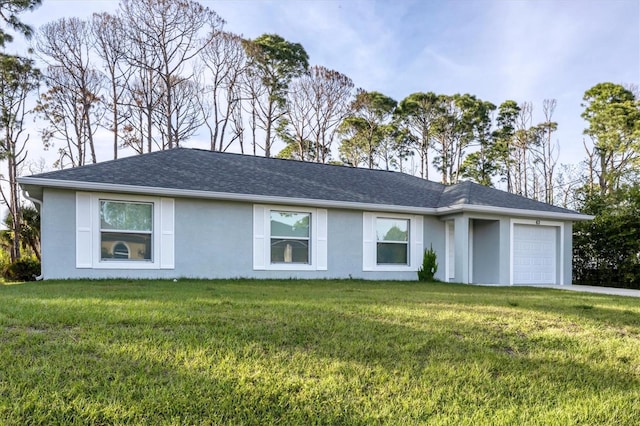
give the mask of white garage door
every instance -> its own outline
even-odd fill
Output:
[[[556,252],[557,250],[557,227],[516,224],[514,227],[514,239],[513,274],[514,284],[556,284],[557,278]]]

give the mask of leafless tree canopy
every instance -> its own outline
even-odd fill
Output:
[[[51,125],[42,132],[44,143],[49,145],[55,140],[60,140],[63,144],[59,150],[61,168],[68,164],[73,167],[84,165],[88,160],[94,164],[97,160],[94,136],[103,114],[101,94],[104,84],[103,76],[94,66],[90,59],[94,43],[89,23],[76,18],[63,18],[57,21],[44,25],[37,33],[36,46],[41,57],[47,64],[45,80],[48,90],[42,94],[37,110]]]
[[[305,161],[313,161],[324,163],[329,161],[332,147],[339,125],[349,115],[354,85],[350,78],[336,71],[319,66],[312,66],[308,73],[293,81],[287,94],[286,102],[287,108],[281,124],[281,135],[288,143],[286,156]]]
[[[187,94],[200,96],[200,91],[186,90],[185,87],[193,87],[187,81],[192,79],[192,62],[211,42],[223,24],[222,19],[213,11],[191,0],[122,0],[120,4],[120,15],[123,19],[126,37],[129,47],[126,59],[131,67],[138,70],[141,86],[157,91],[153,98],[139,104],[147,121],[147,139],[152,139],[149,121],[153,119],[153,114],[149,114],[149,107],[156,109],[160,127],[161,147],[170,149],[179,145],[181,138],[185,139],[192,135],[199,120],[194,118],[195,111],[185,112],[186,104],[197,105],[192,99],[179,98]],[[139,102],[135,102],[131,105],[137,106]]]

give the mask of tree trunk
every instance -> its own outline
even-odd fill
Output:
[[[270,158],[271,144],[271,139],[272,123],[274,112],[274,101],[269,99],[268,110],[268,114],[266,118],[266,123],[265,134],[266,132],[265,140],[265,144],[264,149],[266,158]]]
[[[9,212],[12,218],[12,230],[13,237],[12,246],[10,252],[10,257],[12,263],[21,258],[20,243],[20,233],[21,227],[20,212],[18,194],[18,186],[16,178],[16,161],[14,153],[14,149],[10,149],[7,160],[8,160],[8,173],[10,192]]]
[[[113,114],[113,131],[114,135],[113,148],[113,159],[118,159],[118,134],[119,130],[118,115],[118,109],[116,100],[117,98],[117,87],[114,81],[112,85],[112,95],[114,100],[112,112]]]

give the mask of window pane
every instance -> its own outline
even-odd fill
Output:
[[[292,237],[309,238],[310,213],[307,213],[276,211],[271,211],[270,220],[271,218],[271,237]]]
[[[309,264],[309,240],[294,240],[271,238],[271,263],[296,263]]]
[[[151,234],[137,234],[109,232],[101,232],[101,260],[143,260],[150,261],[152,252],[151,243]]]
[[[118,230],[141,231],[146,231],[151,232],[152,228],[152,203],[132,203],[109,201],[100,200],[100,208],[101,230]]]
[[[408,245],[401,243],[377,243],[377,264],[408,264]]]
[[[376,223],[376,232],[378,241],[408,241],[408,219],[403,219],[377,218]]]

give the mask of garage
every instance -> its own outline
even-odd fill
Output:
[[[557,227],[553,226],[532,225],[526,224],[515,224],[513,230],[513,284],[558,284],[557,264],[558,236]]]

